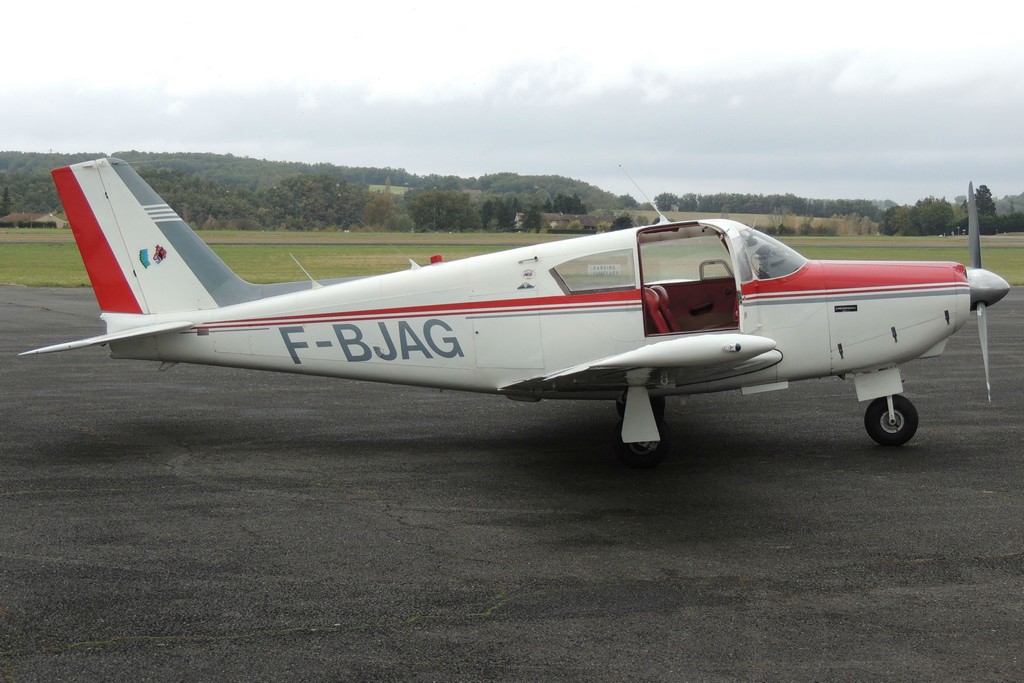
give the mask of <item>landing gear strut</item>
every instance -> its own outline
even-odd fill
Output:
[[[870,403],[865,413],[865,427],[869,435],[879,444],[885,446],[900,446],[909,441],[915,435],[918,425],[918,414],[913,404],[903,396],[897,394],[890,397],[883,397],[877,398]]]
[[[666,398],[660,397],[650,397],[651,406],[656,420],[663,421],[666,407]],[[616,400],[616,409],[620,418],[623,418],[625,413],[625,393],[623,396]]]
[[[617,431],[614,438],[614,446],[616,454],[625,465],[632,468],[652,468],[664,460],[670,449],[671,432],[664,420],[665,404],[665,397],[650,397],[645,387],[635,386],[629,388],[617,402],[616,406],[622,419],[618,422]]]

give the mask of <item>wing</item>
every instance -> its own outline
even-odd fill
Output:
[[[666,386],[681,386],[728,378],[757,371],[777,364],[782,358],[774,340],[764,337],[731,333],[708,333],[672,338],[619,354],[578,365],[545,375],[524,380],[502,387],[501,392],[534,394],[550,392],[620,390],[632,386],[644,386],[651,389]]]

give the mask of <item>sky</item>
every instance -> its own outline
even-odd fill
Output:
[[[501,3],[390,0],[386,3],[224,3],[181,0],[165,5],[114,0],[98,4],[60,1],[47,3],[18,2],[3,12],[5,65],[0,80],[0,149],[33,152],[215,152],[275,160],[401,168],[420,174],[472,176],[508,172],[570,176],[640,200],[663,193],[792,193],[803,197],[889,199],[906,204],[930,196],[952,198],[966,193],[968,181],[987,185],[996,197],[1024,192],[1024,6],[1010,3],[863,1],[843,5],[800,0],[594,3],[525,0]]]

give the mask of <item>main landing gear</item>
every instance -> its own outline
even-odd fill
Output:
[[[671,434],[667,424],[663,420],[656,422],[660,437],[658,441],[649,441],[624,443],[619,436],[623,423],[619,422],[614,444],[616,454],[622,463],[631,468],[638,469],[653,468],[662,462],[668,454],[671,448]]]
[[[903,396],[898,394],[892,396],[876,398],[869,404],[864,417],[865,427],[869,435],[879,444],[885,446],[900,446],[909,441],[914,435],[918,427],[918,414],[913,404]]]
[[[618,423],[613,440],[616,456],[627,466],[633,468],[653,468],[665,459],[671,448],[671,433],[668,426],[664,421],[665,401],[664,397],[649,397],[644,387],[633,387],[615,403],[621,419]]]

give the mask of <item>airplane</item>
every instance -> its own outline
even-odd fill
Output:
[[[104,334],[23,352],[26,356],[106,344],[113,358],[159,361],[162,369],[184,362],[498,394],[513,400],[594,399],[615,401],[620,418],[613,448],[628,467],[649,468],[662,462],[671,449],[671,433],[664,416],[667,397],[736,390],[748,394],[787,389],[792,381],[833,376],[851,380],[859,401],[868,403],[863,421],[870,437],[883,446],[902,446],[914,436],[920,422],[914,404],[903,395],[901,364],[941,354],[948,339],[977,311],[987,384],[989,373],[985,311],[1009,292],[1007,281],[981,267],[980,238],[972,184],[969,190],[971,268],[951,262],[814,261],[752,227],[727,219],[670,221],[466,258],[369,277],[259,285],[242,280],[203,242],[171,207],[123,160],[104,158],[55,169],[52,173],[107,327]]]

